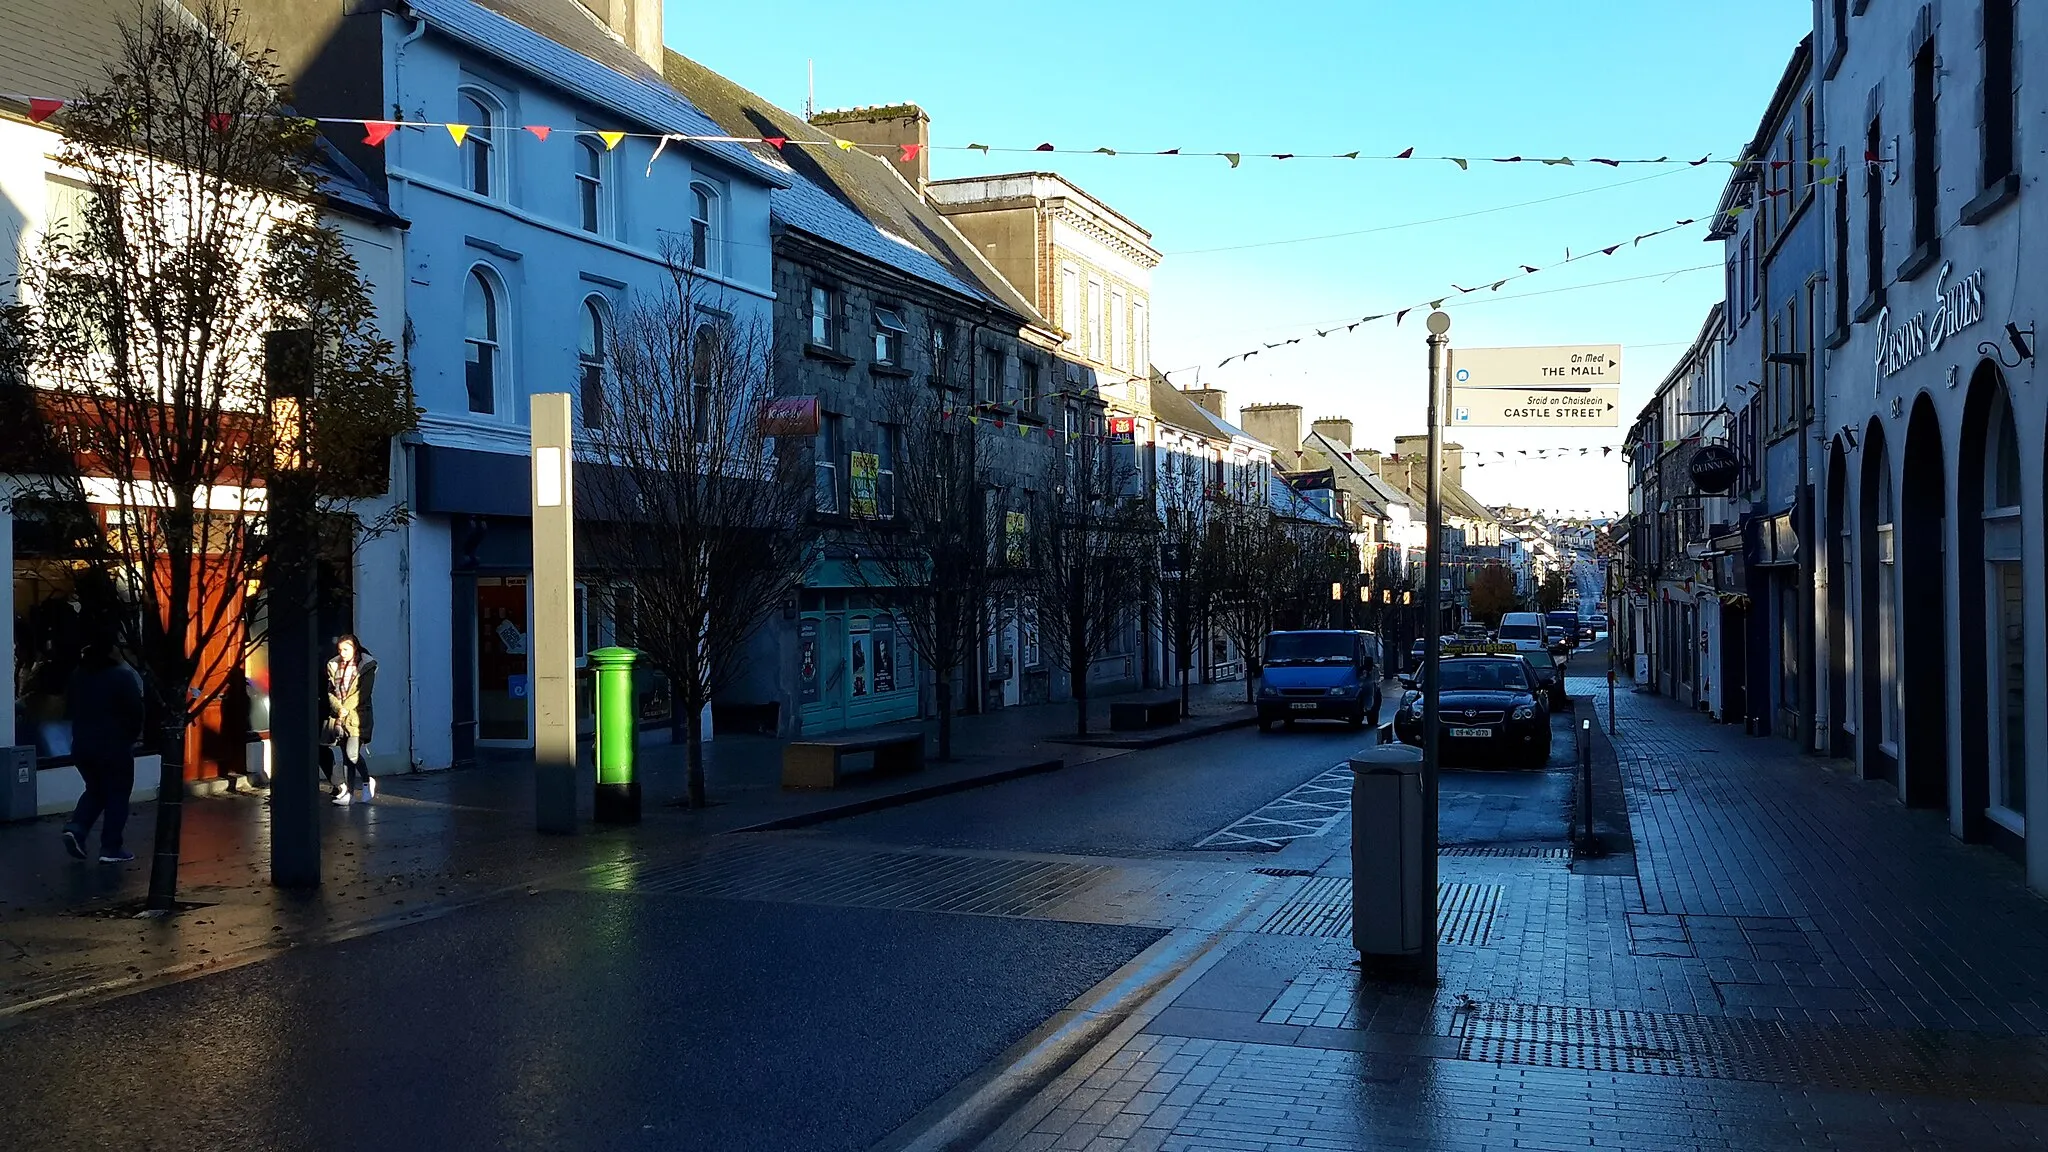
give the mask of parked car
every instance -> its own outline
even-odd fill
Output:
[[[1556,627],[1561,633],[1568,648],[1576,642],[1579,629],[1579,619],[1576,609],[1567,608],[1548,613],[1545,621],[1547,625]]]
[[[1571,650],[1570,638],[1563,627],[1554,624],[1545,626],[1545,634],[1544,649],[1561,661],[1568,658]]]
[[[1579,623],[1579,640],[1584,643],[1593,643],[1599,639],[1600,631],[1595,625],[1593,617],[1581,617]]]
[[[1527,651],[1519,654],[1529,663],[1536,674],[1550,709],[1554,713],[1571,709],[1572,705],[1564,684],[1563,668],[1555,657],[1547,651]]]
[[[1547,692],[1540,686],[1535,669],[1522,653],[1503,650],[1496,652],[1451,655],[1442,661],[1439,672],[1439,747],[1446,761],[1507,763],[1540,769],[1547,764],[1551,747],[1550,712]],[[1405,691],[1394,721],[1396,738],[1415,747],[1423,744],[1423,692],[1413,687],[1413,677],[1403,676]]]
[[[1411,646],[1409,667],[1420,669],[1427,653],[1427,640],[1418,636]]]
[[[1258,701],[1259,731],[1268,733],[1276,721],[1290,726],[1298,719],[1336,719],[1348,722],[1352,727],[1377,726],[1383,703],[1381,685],[1382,652],[1379,637],[1371,632],[1342,630],[1271,632],[1265,641]]]

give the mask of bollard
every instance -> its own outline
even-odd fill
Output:
[[[637,733],[633,671],[638,652],[627,648],[609,647],[591,651],[587,657],[594,672],[595,759],[596,769],[594,816],[597,822],[607,824],[636,824],[641,818],[641,797],[634,764]]]
[[[1582,843],[1590,849],[1593,843],[1592,788],[1592,720],[1583,718],[1579,727],[1578,744],[1580,775],[1580,807],[1583,829]]]

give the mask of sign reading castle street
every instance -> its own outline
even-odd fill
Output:
[[[1982,319],[1985,305],[1983,272],[1979,269],[1949,284],[1952,264],[1944,262],[1935,279],[1935,308],[1931,316],[1925,312],[1917,313],[1896,325],[1891,324],[1889,306],[1878,312],[1877,325],[1880,337],[1875,367],[1875,383],[1880,387],[1883,381],[1923,356],[1940,348],[1947,340]]]
[[[1500,348],[1461,348],[1454,350],[1446,425],[1450,427],[1618,427],[1622,348],[1616,344]]]

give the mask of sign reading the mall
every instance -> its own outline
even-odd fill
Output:
[[[1944,263],[1935,280],[1936,306],[1931,317],[1923,311],[1893,327],[1889,322],[1889,306],[1879,312],[1877,322],[1880,339],[1875,367],[1878,384],[1926,354],[1939,349],[1946,341],[1982,318],[1984,311],[1984,276],[1982,270],[1974,271],[1950,284],[1951,264]]]

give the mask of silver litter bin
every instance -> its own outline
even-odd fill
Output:
[[[1349,761],[1352,773],[1353,943],[1363,959],[1418,960],[1424,951],[1425,898],[1422,849],[1424,805],[1422,751],[1404,744],[1373,746],[1354,755]]]

